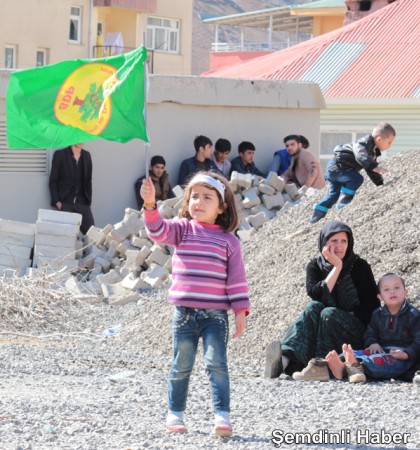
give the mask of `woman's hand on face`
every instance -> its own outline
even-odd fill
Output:
[[[334,250],[334,246],[329,244],[326,244],[323,248],[322,250],[322,254],[327,261],[335,267],[342,267],[342,260],[335,254]]]

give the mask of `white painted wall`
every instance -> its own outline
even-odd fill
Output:
[[[285,135],[293,133],[304,134],[312,144],[311,149],[315,154],[319,154],[320,109],[325,106],[318,84],[261,80],[257,81],[157,75],[151,77],[148,107],[148,128],[151,141],[150,156],[157,154],[164,156],[172,184],[176,183],[180,161],[194,155],[193,141],[196,135],[205,134],[215,142],[220,136],[231,140],[233,147],[231,158],[237,155],[237,145],[243,140],[252,141],[256,147],[255,162],[261,170],[266,171],[276,149],[283,148],[282,140]],[[139,176],[144,175],[146,162],[143,141],[135,140],[125,144],[101,140],[86,143],[85,148],[91,152],[93,163],[93,200],[92,209],[97,225],[101,227],[121,220],[126,207],[135,207],[134,182]],[[0,173],[0,218],[30,222],[35,222],[38,209],[49,207],[48,175],[16,175]],[[0,72],[0,121],[4,119],[4,95],[8,77]],[[54,150],[49,150],[51,156]]]

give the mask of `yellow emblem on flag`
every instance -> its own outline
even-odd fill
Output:
[[[88,63],[76,69],[69,75],[60,88],[54,104],[54,113],[58,121],[65,125],[75,126],[92,135],[98,135],[106,128],[111,116],[112,105],[110,95],[112,89],[118,82],[116,75],[117,69],[107,64],[101,63]]]

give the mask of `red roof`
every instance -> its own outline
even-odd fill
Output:
[[[359,20],[339,29],[286,49],[228,67],[206,72],[201,76],[231,78],[292,80],[299,81],[313,81],[319,84],[325,97],[330,98],[420,98],[420,0],[398,0]]]

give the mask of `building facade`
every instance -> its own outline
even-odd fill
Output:
[[[144,44],[149,50],[149,69],[151,73],[186,75],[191,74],[192,8],[193,0],[185,0],[178,2],[167,0],[40,0],[36,2],[29,0],[2,0],[0,19],[0,69],[24,69],[54,63],[68,59],[101,57],[129,51]]]

